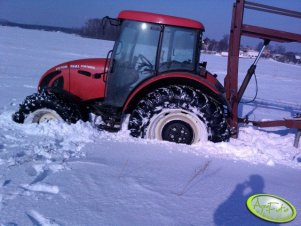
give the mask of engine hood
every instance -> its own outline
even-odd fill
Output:
[[[101,58],[91,58],[89,59],[82,59],[70,61],[65,63],[65,65],[68,65],[70,69],[79,69],[86,70],[97,73],[101,73],[103,72],[106,60],[107,59]]]
[[[82,59],[65,62],[61,64],[55,66],[51,68],[43,75],[42,79],[49,74],[55,72],[55,71],[59,71],[62,73],[66,71],[68,71],[68,74],[70,69],[78,69],[87,70],[93,72],[101,73],[103,72],[106,61],[106,59],[104,58],[91,58],[89,59]]]
[[[104,69],[106,65],[110,65],[107,59],[101,58],[91,58],[89,59],[83,59],[75,60],[63,63],[55,66],[50,69],[44,74],[40,80],[39,85],[39,91],[45,88],[49,89],[58,89],[78,97],[82,100],[87,100],[100,98],[104,98],[105,84],[105,76]]]
[[[69,78],[69,73],[75,70],[81,70],[90,74],[93,75],[104,72],[104,68],[106,63],[106,59],[104,58],[92,58],[88,59],[82,59],[65,62],[61,64],[55,66],[46,71],[41,78],[39,82],[39,89],[42,88],[49,86],[49,85],[54,78],[58,76],[67,76],[67,74]]]

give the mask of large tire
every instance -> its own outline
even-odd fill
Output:
[[[68,123],[74,123],[81,119],[81,114],[79,110],[76,105],[67,102],[58,98],[54,94],[44,91],[40,93],[36,93],[25,98],[24,102],[20,106],[19,110],[12,116],[13,120],[18,123],[40,123],[46,121],[55,120],[60,121],[64,121]]]
[[[193,144],[208,140],[214,142],[228,141],[230,135],[229,130],[223,110],[223,106],[214,99],[200,91],[187,86],[177,86],[173,85],[165,88],[160,88],[155,90],[139,101],[136,108],[130,116],[128,127],[132,136],[137,137],[170,141],[178,143]]]

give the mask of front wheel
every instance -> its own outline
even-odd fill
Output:
[[[221,106],[217,101],[198,90],[185,86],[171,86],[164,88],[160,88],[150,93],[144,98],[140,100],[136,108],[131,114],[128,126],[132,136],[153,139],[169,141],[177,143],[192,144],[209,140],[215,142],[227,141],[230,135],[227,123]]]
[[[68,123],[74,123],[81,119],[81,115],[80,112],[75,105],[66,102],[58,98],[54,94],[47,92],[41,92],[43,93],[38,93],[28,96],[20,106],[19,110],[12,116],[13,120],[18,123],[39,123],[51,121],[55,120],[58,121],[64,121]]]

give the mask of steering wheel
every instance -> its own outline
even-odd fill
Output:
[[[144,55],[140,54],[139,53],[138,58],[139,60],[140,58],[141,62],[139,66],[139,69],[143,69],[141,68],[146,67],[149,69],[143,71],[151,71],[153,69],[153,65]]]

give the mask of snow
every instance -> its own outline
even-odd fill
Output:
[[[40,183],[36,184],[30,185],[27,184],[21,185],[21,189],[22,188],[26,190],[38,192],[43,192],[48,193],[55,194],[59,193],[59,188],[56,186],[49,185]]]
[[[10,117],[26,96],[35,92],[40,75],[49,68],[62,62],[79,58],[104,57],[113,46],[111,42],[82,38],[78,36],[63,33],[27,30],[0,26],[0,168],[0,225],[235,225],[273,225],[251,215],[245,207],[245,201],[253,193],[267,193],[277,195],[290,201],[297,208],[297,213],[301,211],[300,193],[301,177],[301,147],[293,148],[294,130],[284,128],[260,129],[247,125],[240,128],[239,138],[226,143],[217,143],[205,142],[191,146],[131,138],[125,124],[121,132],[110,133],[97,130],[92,123],[79,122],[72,125],[56,122],[38,124],[15,124]],[[300,66],[279,63],[274,61],[261,59],[257,71],[259,87],[258,99],[253,103],[240,106],[240,113],[244,115],[249,114],[249,119],[267,119],[288,118],[301,110],[301,105],[298,101],[301,91]],[[221,83],[226,73],[226,58],[220,56],[204,55],[201,60],[208,60],[208,69],[219,76]],[[243,76],[252,60],[242,59],[239,74]],[[252,81],[244,100],[252,99],[256,87]],[[297,214],[297,218],[286,225],[301,225],[301,215]]]
[[[34,224],[34,225],[49,226],[59,226],[59,224],[57,224],[54,222],[46,218],[36,211],[34,210],[32,210],[27,213],[27,214],[30,219],[31,219]]]

